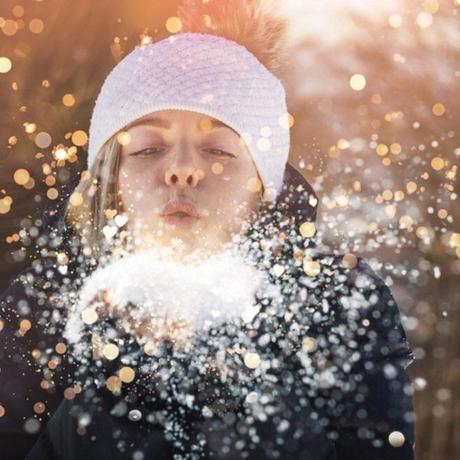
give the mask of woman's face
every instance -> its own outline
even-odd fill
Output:
[[[135,237],[136,245],[156,244],[180,247],[187,250],[200,249],[214,250],[231,240],[232,235],[240,232],[243,224],[253,218],[261,203],[262,185],[249,151],[239,134],[222,122],[201,113],[182,110],[161,110],[140,118],[126,127],[121,138],[122,149],[119,173],[119,188],[124,209],[128,216],[128,228]]]

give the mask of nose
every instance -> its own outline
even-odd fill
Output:
[[[202,171],[189,163],[185,164],[181,164],[178,162],[174,162],[165,172],[165,183],[169,186],[176,186],[180,188],[191,187],[195,188],[204,175]]]

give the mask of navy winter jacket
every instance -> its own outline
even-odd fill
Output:
[[[207,458],[236,459],[242,458],[261,459],[349,460],[354,459],[383,460],[392,459],[413,460],[413,414],[410,381],[405,370],[413,357],[401,324],[398,308],[390,290],[363,258],[359,257],[356,267],[346,271],[345,280],[342,274],[331,275],[321,291],[316,293],[319,299],[326,295],[333,307],[331,323],[318,323],[311,334],[328,338],[330,327],[347,327],[347,316],[342,304],[334,299],[336,289],[328,289],[328,283],[334,287],[338,279],[346,287],[353,289],[363,277],[372,282],[363,290],[364,297],[373,299],[371,308],[358,309],[359,317],[355,320],[366,327],[357,329],[353,337],[358,358],[351,365],[352,387],[346,392],[323,389],[312,394],[280,393],[286,408],[287,421],[274,418],[257,424],[261,440],[248,457],[241,456],[238,444],[238,430],[246,428],[233,426],[231,416],[226,423],[214,424],[212,420],[190,420],[196,433],[206,437],[208,447]],[[4,412],[0,419],[0,450],[3,459],[163,459],[173,459],[174,451],[172,444],[165,436],[160,425],[112,415],[113,401],[105,394],[98,405],[92,404],[84,392],[69,395],[69,378],[75,370],[62,352],[62,330],[56,330],[54,335],[44,334],[43,329],[53,312],[49,306],[49,299],[65,281],[66,276],[59,271],[56,262],[50,259],[28,268],[19,274],[0,299],[0,404]],[[315,195],[311,187],[294,168],[288,165],[285,176],[286,190],[295,191],[303,190],[310,198],[308,202],[291,202],[285,210],[288,215],[296,214],[304,220],[313,221],[316,215]],[[343,255],[317,252],[315,257],[334,272]],[[83,427],[78,425],[78,417],[83,413],[89,414],[90,423]],[[311,411],[299,406],[298,399],[302,396],[306,398]],[[51,357],[51,361],[44,372],[43,360]],[[325,415],[320,421],[317,414]]]

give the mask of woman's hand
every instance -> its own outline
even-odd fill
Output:
[[[157,314],[153,312],[146,312],[130,302],[123,309],[117,305],[112,301],[109,290],[105,289],[99,292],[92,300],[88,308],[93,310],[97,314],[98,320],[103,320],[107,318],[114,320],[116,324],[123,332],[132,336],[141,343],[150,345],[150,349],[155,348],[156,344],[165,341],[172,343],[174,347],[182,348],[186,348],[193,344],[195,339],[195,332],[190,322],[184,318],[176,318],[167,313]],[[95,330],[92,334],[93,355],[100,356],[105,341]]]

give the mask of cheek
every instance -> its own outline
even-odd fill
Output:
[[[257,172],[247,165],[243,161],[236,163],[228,163],[215,161],[207,171],[209,181],[212,187],[221,191],[225,194],[229,194],[229,190],[233,194],[241,195],[246,193],[248,182],[252,177],[257,177]]]
[[[235,171],[231,173],[219,175],[214,177],[210,186],[212,193],[207,194],[210,198],[213,206],[221,218],[227,218],[230,220],[238,216],[245,216],[248,211],[257,209],[260,201],[260,188],[255,187],[253,183],[257,183],[257,172],[250,169],[242,171]]]
[[[118,181],[121,197],[125,210],[133,214],[136,214],[142,211],[147,207],[151,209],[158,200],[156,198],[158,194],[158,187],[156,187],[154,182],[155,178],[144,169],[135,168],[121,167],[119,171]]]

